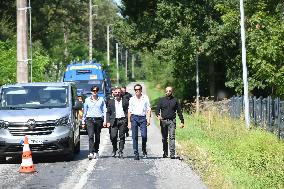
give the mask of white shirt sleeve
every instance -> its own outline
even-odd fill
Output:
[[[133,112],[133,97],[131,97],[129,101],[129,103],[128,112],[131,113]]]

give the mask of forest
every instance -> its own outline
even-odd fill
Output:
[[[240,18],[239,1],[235,0],[191,0],[122,0],[119,6],[109,0],[94,0],[93,4],[99,5],[95,11],[97,15],[94,19],[93,52],[95,60],[106,64],[106,26],[111,25],[111,53],[112,65],[115,64],[115,43],[118,42],[120,46],[120,72],[124,72],[123,54],[125,50],[136,55],[135,79],[144,79],[155,82],[160,88],[171,84],[175,89],[178,98],[189,99],[196,95],[196,66],[198,62],[200,95],[204,97],[210,96],[216,99],[243,93],[240,28]],[[80,61],[84,59],[88,60],[88,0],[38,0],[31,1],[32,17],[33,63],[34,81],[52,81],[59,80],[67,64],[74,60]],[[283,83],[284,69],[283,65],[284,47],[284,3],[279,0],[246,0],[244,5],[245,11],[245,20],[246,42],[249,89],[249,94],[256,96],[272,96],[283,97],[284,87]],[[0,84],[11,83],[15,82],[16,66],[16,1],[0,1],[0,59]],[[121,77],[124,83],[130,80],[125,77]]]

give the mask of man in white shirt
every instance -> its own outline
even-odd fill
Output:
[[[132,136],[133,144],[134,156],[135,154],[134,160],[139,160],[138,143],[138,127],[140,127],[141,136],[142,140],[142,146],[143,158],[147,158],[146,144],[147,142],[147,128],[150,124],[151,111],[150,104],[148,96],[144,94],[142,96],[142,87],[139,83],[134,86],[135,95],[134,96],[130,98],[129,102],[128,115],[128,129],[132,128]]]

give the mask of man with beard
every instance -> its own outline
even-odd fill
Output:
[[[180,127],[183,128],[184,126],[184,120],[180,104],[177,100],[173,95],[173,89],[171,86],[167,86],[169,87],[166,87],[166,96],[160,99],[157,106],[156,111],[156,115],[157,117],[160,121],[161,132],[162,136],[163,148],[164,153],[163,156],[164,158],[168,157],[168,136],[169,134],[169,139],[170,147],[169,145],[170,151],[170,157],[171,159],[175,159],[175,139],[176,119],[176,111],[181,121]]]
[[[127,127],[127,123],[128,106],[129,104],[127,99],[121,97],[121,89],[117,87],[114,92],[115,99],[110,99],[108,103],[106,117],[107,125],[110,129],[110,138],[113,146],[112,157],[115,157],[118,149],[117,146],[117,141],[118,135],[120,140],[119,143],[119,150],[118,155],[119,153],[119,158],[123,158],[123,152],[125,141],[125,134]]]
[[[129,103],[129,101],[132,96],[129,92],[126,91],[126,86],[122,86],[121,89],[121,94],[122,98],[125,98]],[[128,136],[129,138],[129,131],[128,126],[125,133],[127,138]]]

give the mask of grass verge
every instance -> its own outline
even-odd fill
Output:
[[[184,156],[186,160],[198,173],[206,184],[211,188],[261,188],[284,188],[284,143],[278,140],[274,134],[255,128],[247,130],[243,120],[235,120],[225,115],[222,116],[215,111],[213,106],[212,110],[203,111],[198,115],[190,115],[184,114],[186,127],[182,129],[177,127],[176,134],[176,138],[180,146],[177,151]],[[147,90],[149,96],[154,107],[157,101],[163,94],[161,89],[156,87],[153,83],[146,82]]]

